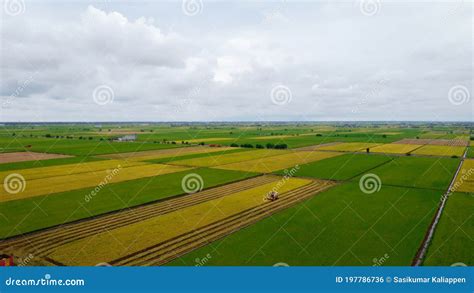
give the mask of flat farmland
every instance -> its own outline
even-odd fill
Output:
[[[410,265],[422,242],[441,199],[450,184],[461,161],[462,151],[471,134],[470,123],[373,123],[363,122],[301,123],[246,122],[238,123],[171,123],[135,123],[7,125],[0,127],[0,152],[12,151],[57,154],[61,157],[0,163],[0,179],[4,184],[0,196],[0,252],[19,259],[26,253],[35,255],[34,265],[94,265],[104,261],[116,266],[196,265],[196,259],[211,255],[206,265],[273,265],[277,263],[292,265],[380,265],[387,266]],[[471,198],[474,191],[474,160],[466,158],[457,178],[424,261],[424,265],[449,265],[460,262],[472,265],[470,251],[473,231]],[[10,192],[8,182],[13,175],[22,177],[20,192]],[[272,190],[278,191],[279,198],[273,201],[263,199]],[[375,186],[371,194],[362,180],[368,177]]]
[[[472,159],[467,159],[463,161],[460,172],[458,174],[454,185],[453,186],[454,191],[465,192],[474,193],[474,160]]]
[[[294,151],[294,152],[287,154],[258,159],[218,166],[215,168],[230,170],[237,170],[253,172],[268,173],[288,168],[292,168],[296,165],[308,163],[315,161],[322,160],[328,158],[338,156],[343,154],[335,152],[300,151]]]
[[[412,154],[417,155],[421,155],[442,156],[456,156],[460,157],[463,155],[466,148],[465,147],[453,146],[446,146],[430,145],[426,145],[412,152]]]
[[[263,158],[290,153],[290,151],[276,150],[253,150],[242,152],[229,154],[214,156],[184,160],[180,160],[171,162],[170,164],[188,166],[194,166],[207,167],[216,166],[234,163]]]
[[[368,148],[371,148],[380,145],[380,143],[357,143],[353,142],[355,143],[343,143],[334,145],[318,147],[316,150],[321,150],[340,151],[349,152],[364,151]]]
[[[152,143],[153,141],[144,143],[124,142],[118,143],[110,142],[105,139],[101,140],[97,138],[90,140],[69,139],[37,138],[16,138],[12,144],[11,138],[5,139],[0,140],[0,148],[10,151],[29,151],[43,153],[49,153],[80,156],[87,156],[107,154],[112,154],[130,152],[135,152],[151,150],[166,149],[181,147],[181,145]]]
[[[337,157],[329,158],[311,163],[301,165],[295,174],[295,176],[308,177],[333,180],[348,180],[362,173],[370,170],[386,163],[393,159],[393,158],[383,155],[350,154],[345,154]],[[285,175],[285,171],[281,171],[277,174]]]
[[[231,150],[233,148],[219,147],[212,147],[197,146],[193,147],[185,147],[170,149],[162,150],[158,150],[138,152],[126,153],[121,153],[109,155],[100,156],[98,157],[113,159],[122,159],[134,161],[141,161],[161,159],[162,158],[175,157],[192,154],[196,154],[218,152],[227,150]]]
[[[377,168],[373,169],[369,172],[378,176],[381,180],[382,186],[387,185],[419,188],[436,189],[442,191],[446,190],[454,176],[460,161],[459,159],[447,158],[413,157],[404,157],[396,157],[391,161]]]
[[[114,260],[141,250],[198,228],[212,223],[261,204],[265,195],[276,186],[274,182],[220,198],[181,209],[177,212],[173,212],[130,225],[76,241],[58,248],[49,256],[55,260],[68,265],[95,265],[98,258],[106,262],[113,262]],[[280,191],[283,197],[286,192],[311,183],[311,180],[299,179],[290,179],[281,187]],[[141,236],[137,240],[137,234]]]
[[[0,238],[4,238],[81,219],[106,213],[176,196],[186,194],[182,186],[182,181],[189,172],[172,173],[153,177],[138,179],[105,185],[94,195],[96,187],[87,188],[59,193],[54,196],[47,195],[27,198],[13,201],[0,202]],[[192,170],[192,174],[198,174],[202,179],[203,184],[200,188],[204,189],[237,181],[256,176],[255,173],[203,168]]]
[[[144,165],[147,163],[139,162],[130,162],[122,160],[102,160],[100,161],[90,162],[44,167],[24,169],[13,170],[0,172],[0,180],[3,182],[7,176],[13,173],[17,173],[22,175],[26,180],[38,179],[42,178],[55,177],[65,176],[73,174],[94,172],[103,170],[107,170],[117,168],[119,165],[123,168],[142,165]]]
[[[423,145],[403,144],[397,144],[394,143],[390,144],[385,144],[383,145],[370,148],[370,152],[378,153],[397,154],[406,154],[417,149],[418,148],[422,146]]]
[[[56,154],[43,153],[27,152],[13,152],[11,153],[0,153],[0,164],[16,162],[29,161],[35,161],[52,159],[65,158],[69,157],[71,156]]]
[[[26,182],[25,190],[18,193],[13,194],[7,190],[0,190],[0,202],[7,201],[17,200],[41,195],[52,194],[78,189],[82,189],[88,187],[100,186],[106,184],[143,178],[156,176],[188,170],[191,169],[186,167],[154,164],[122,168],[119,164],[112,170],[104,170],[53,177],[29,180]],[[107,183],[103,183],[106,179]]]
[[[474,231],[474,194],[456,192],[450,195],[446,206],[435,233],[433,241],[430,246],[428,252],[424,265],[431,266],[450,266],[463,264],[469,266],[474,266],[474,256],[472,252],[474,245],[474,240],[472,232]]]
[[[174,261],[169,265],[194,265],[197,257],[208,254],[212,256],[206,265],[213,266],[240,265],[251,266],[271,266],[278,263],[286,263],[291,266],[315,265],[319,266],[348,265],[373,266],[380,259],[386,257],[383,266],[409,266],[436,209],[441,193],[436,191],[384,186],[379,192],[369,195],[359,190],[358,183],[346,183],[319,194],[295,206],[222,239],[190,253]],[[218,251],[218,257],[214,249]]]

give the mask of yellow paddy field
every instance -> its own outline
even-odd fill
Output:
[[[378,146],[371,148],[370,147],[370,152],[381,153],[382,153],[405,154],[410,152],[422,146],[420,145],[406,144],[386,144]]]
[[[457,176],[456,179],[455,183],[453,187],[453,191],[458,192],[463,192],[474,193],[474,159],[468,159],[464,160],[460,171]]]
[[[338,156],[344,154],[339,152],[298,151],[295,151],[287,154],[258,159],[235,163],[215,167],[219,169],[234,170],[262,173],[267,173],[283,169],[295,167],[294,166],[308,163],[332,157]]]
[[[189,159],[170,162],[169,164],[188,166],[205,167],[215,166],[233,163],[246,161],[255,159],[268,157],[278,155],[289,153],[289,151],[277,150],[254,150],[241,152],[208,157]]]
[[[177,211],[162,215],[130,225],[92,236],[61,246],[50,255],[51,258],[67,265],[96,265],[98,260],[108,262],[167,240],[206,225],[222,220],[227,217],[257,206],[264,203],[263,197],[276,186],[277,182],[272,182],[261,186],[181,209]],[[296,189],[312,182],[311,180],[304,179],[290,178],[279,190],[281,197],[285,196],[284,192]]]
[[[167,174],[191,169],[186,167],[155,164],[142,165],[123,168],[119,165],[114,166],[113,169],[101,170],[84,173],[28,180],[25,180],[24,186],[24,190],[17,193],[8,193],[6,188],[0,189],[0,202],[3,202],[49,194],[103,185],[103,182],[109,183],[113,183],[130,180]],[[17,173],[22,174],[20,169]]]
[[[158,159],[170,157],[174,157],[195,154],[205,153],[209,153],[223,151],[231,149],[236,149],[229,147],[213,147],[198,146],[194,147],[188,147],[169,149],[161,150],[157,150],[137,152],[123,153],[98,156],[99,157],[117,159],[123,159],[131,161],[141,161]]]
[[[354,152],[362,150],[364,150],[367,148],[371,148],[382,144],[378,143],[359,143],[353,142],[355,143],[342,143],[338,144],[319,147],[315,148],[318,150],[342,151],[347,152]]]
[[[104,170],[116,168],[119,164],[122,168],[147,164],[142,162],[129,162],[122,160],[102,160],[104,161],[99,161],[83,163],[71,164],[55,166],[34,168],[24,169],[9,171],[0,172],[0,179],[2,183],[4,181],[5,177],[13,173],[17,173],[20,174],[27,180],[60,176],[82,173]]]
[[[424,155],[443,156],[454,156],[452,155],[459,156],[459,157],[463,155],[466,148],[465,147],[455,146],[446,146],[430,145],[426,145],[412,152],[414,154]]]

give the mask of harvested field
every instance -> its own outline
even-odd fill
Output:
[[[43,153],[33,152],[13,152],[11,153],[0,153],[0,164],[7,163],[19,162],[28,161],[49,160],[50,159],[65,158],[72,157],[68,155],[56,154]]]
[[[375,148],[370,148],[370,152],[381,153],[386,153],[391,154],[389,153],[396,154],[406,154],[420,147],[421,147],[421,145],[403,144],[384,144],[384,145],[373,147]]]
[[[402,139],[402,140],[392,143],[395,144],[403,144],[424,145],[429,145],[448,146],[454,146],[465,147],[469,145],[469,141],[468,140],[458,139]]]
[[[239,162],[246,161],[254,159],[262,158],[289,153],[289,151],[277,150],[256,150],[254,151],[247,151],[239,153],[234,153],[216,156],[197,158],[170,162],[170,164],[186,166],[197,166],[206,167],[222,165]]]
[[[34,168],[6,171],[0,172],[0,179],[2,183],[6,176],[10,175],[12,173],[16,173],[20,174],[27,180],[61,176],[65,176],[73,174],[93,172],[98,171],[117,168],[120,165],[122,168],[147,164],[142,162],[129,162],[122,160],[101,160],[103,161],[98,161],[83,163],[71,164],[55,166]]]
[[[474,159],[465,159],[462,164],[462,166],[460,172],[459,172],[454,185],[453,186],[453,191],[459,192],[463,192],[474,193]]]
[[[159,216],[133,224],[89,237],[61,246],[50,255],[52,259],[68,265],[95,265],[98,259],[111,263],[118,264],[116,260],[132,254],[140,253],[144,250],[151,252],[149,248],[163,242],[171,240],[184,234],[222,220],[263,204],[263,198],[265,194],[275,187],[276,183],[269,183],[261,186],[181,209],[177,211]],[[311,184],[310,180],[290,178],[280,189],[281,199],[285,198],[289,191]],[[275,205],[280,201],[276,200]]]
[[[197,146],[193,147],[188,147],[168,149],[147,151],[140,152],[122,153],[106,155],[98,156],[99,157],[117,159],[123,159],[137,161],[141,161],[158,159],[162,158],[180,156],[192,154],[203,153],[208,153],[217,152],[230,149],[234,149],[229,147],[214,147]]]
[[[419,155],[445,156],[456,156],[461,157],[464,153],[466,147],[454,146],[450,146],[430,145],[426,145],[412,152],[412,154]]]
[[[74,174],[70,175],[27,180],[25,182],[23,191],[16,193],[11,193],[7,192],[6,188],[0,190],[0,202],[4,202],[60,192],[79,189],[96,186],[102,186],[109,183],[113,183],[147,177],[151,177],[171,173],[182,171],[190,169],[185,167],[166,165],[152,164],[135,166],[123,168],[119,165],[112,170],[102,170],[85,173]]]
[[[258,159],[218,166],[216,168],[222,169],[233,170],[237,170],[253,172],[268,173],[288,168],[292,168],[296,165],[306,164],[307,163],[337,156],[342,155],[342,153],[338,152],[322,152],[314,151],[310,152],[304,151],[296,151],[288,154],[281,155]]]
[[[14,253],[16,250],[27,251],[39,257],[47,256],[51,252],[57,247],[67,243],[97,234],[152,218],[161,215],[173,212],[183,208],[187,207],[225,196],[238,192],[280,180],[280,176],[265,175],[218,187],[213,188],[193,194],[178,197],[155,203],[139,206],[135,208],[118,212],[84,221],[63,225],[58,227],[35,233],[31,233],[0,242],[0,251],[5,251],[9,250]]]
[[[54,194],[54,196],[47,195],[0,203],[0,238],[6,238],[42,229],[76,221],[110,212],[127,209],[145,204],[176,197],[184,194],[182,183],[183,178],[191,172],[201,176],[203,183],[203,190],[250,178],[259,175],[253,173],[205,168],[166,174],[158,176],[142,178],[104,185],[102,189],[97,193],[96,186]],[[92,192],[96,192],[95,197]]]
[[[195,259],[209,254],[213,256],[206,265],[211,266],[271,266],[279,262],[287,263],[291,266],[373,266],[375,257],[389,253],[390,257],[384,261],[384,266],[409,266],[435,211],[442,192],[437,191],[383,186],[379,192],[369,196],[361,191],[358,182],[350,182],[336,186],[309,198],[305,201],[275,214],[270,218],[264,219],[248,227],[180,257],[169,264],[179,266],[196,264]]]
[[[371,148],[380,145],[380,143],[359,143],[353,142],[355,143],[344,143],[328,146],[326,146],[318,147],[317,150],[342,151],[347,152],[353,152],[365,150],[368,148]]]

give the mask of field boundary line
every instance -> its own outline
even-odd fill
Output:
[[[422,266],[423,262],[429,247],[432,241],[434,234],[443,212],[446,205],[448,199],[451,193],[451,190],[456,181],[456,179],[462,167],[464,161],[466,157],[468,149],[466,149],[461,159],[457,169],[451,182],[448,188],[441,198],[440,203],[422,242],[412,262],[411,266]]]
[[[182,193],[163,198],[150,201],[140,204],[126,207],[87,217],[75,220],[69,222],[65,222],[51,226],[42,228],[35,230],[15,235],[9,236],[4,238],[0,238],[0,247],[4,242],[14,240],[14,238],[20,238],[32,235],[38,233],[42,233],[53,229],[75,224],[98,218],[105,216],[130,210],[136,208],[140,207],[154,204],[176,198],[183,197],[187,196],[189,194],[184,192]],[[257,174],[254,176],[246,177],[238,180],[220,184],[206,188],[201,191],[209,190],[215,188],[222,187],[228,184],[234,183],[267,175],[273,175],[277,177],[283,177],[276,174]],[[39,196],[41,197],[45,197],[50,195]]]

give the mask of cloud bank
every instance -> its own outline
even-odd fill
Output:
[[[203,2],[201,10],[188,14],[180,2],[137,5],[97,6],[32,4],[26,2],[26,10],[18,15],[2,14],[1,46],[0,121],[152,121],[333,120],[473,120],[472,3],[382,3],[369,13],[358,2],[332,4],[305,2],[234,3]]]

